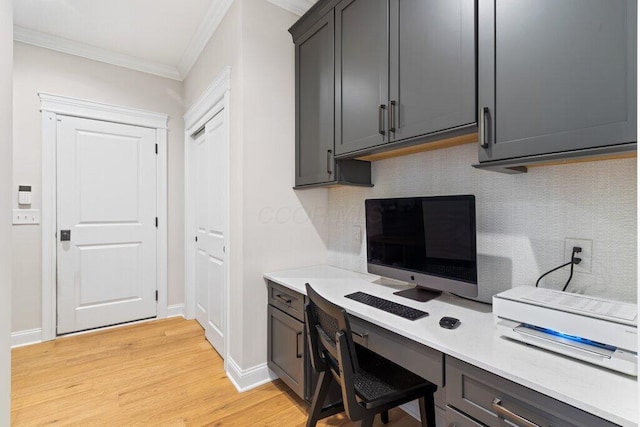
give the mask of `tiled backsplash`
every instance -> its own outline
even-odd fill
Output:
[[[496,292],[518,285],[534,285],[537,278],[546,271],[569,260],[564,254],[565,238],[593,239],[592,273],[575,273],[567,290],[635,303],[637,290],[637,163],[635,158],[531,168],[526,174],[510,175],[478,170],[471,166],[477,159],[476,144],[466,145],[378,161],[372,164],[374,188],[342,187],[329,189],[329,223],[328,262],[333,265],[366,273],[366,252],[364,233],[364,199],[370,198],[470,194],[476,195],[479,278],[479,300],[489,301]],[[540,282],[543,287],[561,289],[569,276],[569,267],[550,274]],[[362,243],[358,245],[354,236],[354,224],[362,228]]]

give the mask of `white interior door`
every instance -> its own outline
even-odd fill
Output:
[[[156,193],[156,141],[154,129],[72,117],[59,117],[57,131],[57,332],[61,334],[157,316],[156,294]]]
[[[226,316],[226,253],[227,207],[227,172],[228,164],[226,141],[226,127],[224,121],[224,112],[220,112],[206,124],[204,132],[195,138],[192,158],[195,168],[194,190],[195,194],[195,222],[196,228],[195,259],[196,317],[205,330],[206,337],[220,355],[224,357],[224,336]]]

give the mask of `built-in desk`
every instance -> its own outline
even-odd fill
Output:
[[[424,366],[439,360],[442,366],[428,372],[419,371],[425,378],[447,388],[447,419],[456,420],[464,415],[456,412],[464,402],[477,406],[474,402],[466,402],[474,396],[462,396],[460,406],[454,403],[456,390],[471,392],[475,389],[481,394],[488,390],[504,388],[513,389],[516,396],[527,388],[540,394],[533,402],[553,409],[583,412],[623,426],[638,426],[638,385],[636,379],[566,357],[503,338],[496,331],[490,306],[445,294],[434,300],[423,303],[396,296],[392,293],[409,286],[382,281],[378,277],[328,266],[314,266],[305,268],[264,274],[265,278],[300,294],[305,295],[305,283],[310,283],[321,295],[346,309],[348,313],[362,322],[356,322],[357,328],[370,326],[397,338],[395,342],[412,342],[408,348],[401,348],[391,342],[382,345],[390,358],[405,357],[409,362],[408,368],[415,370],[415,357],[421,354],[421,345],[425,349]],[[429,312],[429,316],[413,322],[345,298],[345,294],[361,291]],[[444,316],[451,316],[462,320],[458,329],[449,330],[439,327],[438,320]],[[473,425],[481,416],[475,417],[466,424],[460,420],[458,425]],[[586,418],[586,425],[603,425],[590,418]],[[437,377],[437,372],[443,373],[442,379]]]

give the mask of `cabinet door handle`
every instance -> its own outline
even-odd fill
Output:
[[[353,335],[360,338],[361,342],[362,345],[367,346],[368,346],[368,332],[362,332],[360,333],[353,330],[352,331],[351,330],[352,334]]]
[[[364,332],[360,333],[353,330],[352,329],[352,334],[357,336],[363,339],[367,339],[368,337],[368,332]]]
[[[302,332],[297,332],[296,335],[296,358],[302,358],[303,356],[299,351],[299,339],[302,335]]]
[[[389,110],[389,131],[394,133],[396,132],[395,121],[395,113],[396,101],[390,101]]]
[[[279,299],[286,304],[291,304],[292,302],[292,301],[289,297],[288,299],[284,297],[280,294],[276,294],[275,297]]]
[[[500,416],[510,421],[515,423],[519,426],[526,427],[539,427],[538,425],[519,415],[509,410],[502,406],[501,398],[494,398],[492,404],[492,409]]]
[[[333,173],[332,170],[331,166],[332,156],[332,150],[330,149],[328,150],[327,151],[327,156],[326,161],[327,159],[326,165],[327,169],[327,173],[331,175]]]
[[[488,117],[490,112],[488,107],[483,107],[480,112],[479,129],[479,141],[480,147],[485,149],[489,147],[489,139],[487,135],[487,131],[488,127],[486,124],[487,117]]]
[[[385,135],[384,124],[384,111],[387,107],[383,104],[382,103],[379,107],[378,117],[379,131],[378,129],[379,134],[383,135],[384,136]]]

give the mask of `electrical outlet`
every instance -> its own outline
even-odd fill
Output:
[[[579,264],[574,265],[574,272],[587,273],[591,274],[592,268],[592,256],[593,240],[589,239],[571,238],[565,238],[565,243],[564,252],[565,256],[564,259],[568,262],[571,258],[572,251],[573,247],[580,247],[583,251],[574,255],[582,260]]]
[[[362,241],[362,227],[359,225],[353,225],[352,228],[352,242],[357,245],[360,245]]]

